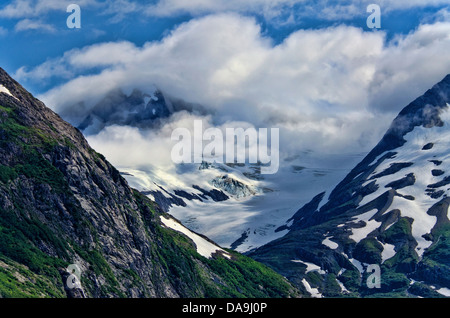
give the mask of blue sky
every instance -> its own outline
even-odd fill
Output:
[[[450,72],[450,0],[344,0],[340,1],[284,0],[160,0],[151,1],[119,0],[108,1],[95,0],[13,0],[0,3],[0,65],[46,104],[75,125],[87,115],[94,104],[111,90],[119,88],[126,91],[135,88],[143,90],[156,86],[169,96],[200,104],[212,112],[203,119],[211,126],[243,122],[258,127],[281,127],[283,137],[282,146],[288,156],[302,149],[357,152],[369,150],[380,138],[395,115],[412,100],[420,95]],[[72,2],[81,7],[81,29],[70,29],[66,27],[67,7]],[[366,25],[368,4],[378,4],[381,9],[381,29],[371,30]],[[174,116],[169,124],[173,127],[178,123],[185,123],[187,117]],[[112,135],[103,133],[101,137],[111,141],[117,133]],[[141,131],[135,132],[144,140],[150,139]],[[133,127],[122,127],[122,135]],[[99,149],[105,154],[109,149]]]

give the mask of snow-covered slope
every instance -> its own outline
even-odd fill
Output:
[[[18,99],[13,95],[12,95],[10,91],[4,86],[1,83],[0,85],[0,93],[4,93],[10,96],[16,98],[14,99]]]
[[[204,257],[211,258],[213,254],[218,253],[222,254],[224,257],[229,258],[231,257],[227,252],[215,244],[211,242],[205,238],[191,231],[185,227],[180,223],[172,218],[168,218],[161,216],[161,220],[164,225],[172,229],[182,233],[189,237],[193,241],[196,246],[198,253]]]
[[[391,189],[396,191],[389,206],[389,210],[399,210],[401,216],[413,219],[412,225],[412,235],[417,243],[416,252],[420,256],[433,242],[426,238],[426,234],[431,232],[437,221],[437,216],[428,214],[431,207],[449,195],[450,191],[450,112],[448,108],[443,110],[440,117],[444,123],[442,127],[435,126],[431,128],[417,127],[411,132],[404,136],[406,143],[395,150],[396,153],[382,161],[370,175],[363,186],[370,183],[376,186],[377,190],[363,198],[359,205],[361,207],[371,202]],[[366,227],[370,227],[372,219],[365,222],[367,226],[356,229],[363,232]],[[403,163],[403,168],[399,170],[391,168]],[[368,235],[372,230],[365,230]]]
[[[402,110],[378,145],[329,193],[318,194],[300,209],[296,213],[283,228],[289,231],[286,235],[250,253],[251,256],[272,266],[302,287],[304,279],[326,296],[339,296],[346,292],[361,296],[390,293],[399,296],[415,295],[429,297],[442,296],[450,286],[450,226],[449,215],[450,195],[450,74],[446,78]],[[365,282],[369,265],[378,265],[381,269],[381,287],[372,289]],[[310,263],[317,265],[322,273],[316,272],[313,276],[307,269]]]

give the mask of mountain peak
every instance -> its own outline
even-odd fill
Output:
[[[375,160],[380,155],[388,151],[392,151],[397,148],[402,146],[405,142],[404,136],[416,127],[421,126],[430,128],[436,126],[438,127],[444,125],[439,115],[446,109],[450,103],[450,73],[438,83],[428,90],[421,96],[417,98],[401,110],[381,140],[369,153],[348,175],[342,182],[343,185],[350,181]]]
[[[448,161],[450,145],[450,74],[444,79],[405,107],[394,120],[391,126],[377,146],[336,186],[327,198],[322,193],[298,210],[286,226],[290,230],[285,236],[250,253],[253,258],[271,265],[300,286],[310,283],[326,296],[333,297],[356,293],[359,297],[391,295],[406,297],[413,295],[424,297],[442,297],[450,287],[450,268],[448,262],[448,251],[450,247],[450,222],[449,217],[450,195],[450,166]],[[371,265],[378,266],[382,274],[380,289],[372,289],[363,282]],[[321,270],[313,275],[310,269],[314,265]],[[339,288],[330,289],[332,279]]]
[[[450,73],[445,78],[428,90],[421,96],[419,97],[403,109],[399,114],[399,116],[402,116],[416,112],[420,109],[426,107],[432,106],[437,107],[445,107],[450,99]]]

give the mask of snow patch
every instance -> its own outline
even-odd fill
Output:
[[[352,234],[348,237],[351,239],[357,243],[358,243],[363,239],[367,237],[371,232],[378,228],[381,224],[381,222],[378,222],[374,220],[369,220],[377,213],[378,209],[373,209],[369,211],[358,216],[353,218],[354,222],[357,223],[361,221],[365,222],[365,226],[364,226],[360,228],[352,228]]]
[[[346,288],[342,282],[337,279],[336,280],[339,285],[341,289],[341,292],[345,294],[347,294],[351,292],[347,289]]]
[[[364,273],[364,268],[361,262],[355,259],[351,258],[349,260],[358,270],[361,274]]]
[[[308,273],[312,271],[317,271],[318,273],[323,275],[326,274],[326,271],[322,270],[320,266],[317,265],[312,263],[299,260],[292,260],[292,262],[305,264],[307,267],[307,268],[305,273]]]
[[[312,288],[308,282],[307,283],[306,279],[303,279],[302,282],[308,293],[310,293],[313,298],[322,298],[322,294],[319,292],[318,288]]]
[[[1,84],[0,85],[0,93],[4,93],[16,99],[17,101],[18,99],[18,98],[11,94],[11,93],[6,87]]]
[[[385,243],[381,243],[381,242],[379,243],[383,246],[383,250],[381,254],[382,259],[382,263],[384,263],[385,260],[389,259],[395,255],[396,253],[394,249],[395,249],[395,246],[391,244]]]
[[[450,297],[450,289],[448,288],[443,287],[441,288],[436,290],[436,292],[437,292],[447,297]]]
[[[162,222],[165,226],[174,230],[182,233],[187,236],[195,243],[198,253],[204,257],[211,258],[213,253],[221,252],[222,255],[228,258],[232,258],[226,251],[214,244],[208,241],[197,234],[194,233],[173,219],[170,218],[168,219],[162,216],[160,218]]]
[[[331,249],[337,249],[339,247],[338,243],[334,242],[330,240],[330,237],[325,238],[322,242],[322,244],[330,248]]]

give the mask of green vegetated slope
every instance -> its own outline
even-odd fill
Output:
[[[165,214],[154,202],[128,186],[124,178],[103,156],[92,149],[79,131],[63,120],[0,69],[0,82],[13,96],[0,92],[0,297],[79,297],[83,295],[89,297],[297,297],[300,293],[287,280],[267,267],[245,256],[229,251],[230,259],[218,254],[209,259],[198,254],[194,243],[187,236],[163,226],[160,217]],[[68,269],[69,264],[77,264],[81,271],[82,292],[76,288],[70,289],[67,285]]]

